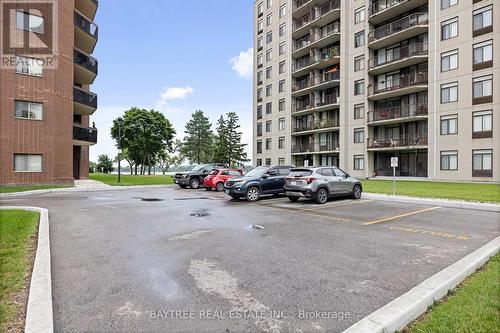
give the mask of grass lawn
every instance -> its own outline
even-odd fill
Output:
[[[411,333],[473,333],[489,333],[500,332],[500,255],[497,254],[486,264],[484,268],[474,274],[467,279],[458,287],[450,292],[449,296],[443,300],[435,303],[424,315],[409,326],[404,332]]]
[[[440,198],[487,202],[500,202],[500,185],[496,184],[463,183],[441,182],[419,181],[410,181],[396,180],[396,194],[409,196],[422,197]],[[363,187],[363,191],[373,193],[392,194],[392,180],[362,180]]]
[[[32,255],[36,245],[36,234],[39,218],[39,214],[35,212],[19,210],[0,210],[0,332],[4,332],[8,331],[8,327],[12,327],[14,331],[23,331],[25,307],[27,303],[27,295],[25,289],[29,283],[28,277],[31,275]]]
[[[71,186],[53,185],[21,185],[19,186],[4,186],[0,187],[0,193],[8,193],[21,192],[35,190],[51,189],[58,188],[67,188]]]
[[[117,182],[117,174],[106,174],[94,173],[89,175],[92,180],[100,181],[106,184],[113,186],[121,186],[144,185],[164,185],[173,184],[173,178],[169,175],[149,175],[151,176],[145,175],[121,175],[121,183]]]

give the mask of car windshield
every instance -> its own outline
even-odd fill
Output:
[[[252,169],[246,173],[245,174],[244,176],[247,177],[261,177],[267,169],[267,167],[257,167],[253,169]]]
[[[197,171],[201,170],[206,166],[204,165],[195,165],[197,166],[193,167],[192,171]]]

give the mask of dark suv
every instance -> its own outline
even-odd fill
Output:
[[[178,184],[182,188],[191,187],[192,189],[196,189],[200,187],[203,183],[204,178],[210,174],[214,169],[225,168],[227,167],[222,164],[206,164],[204,165],[198,165],[194,167],[191,171],[185,172],[176,173],[174,177],[174,183]]]
[[[265,195],[274,194],[272,195],[284,194],[284,189],[285,179],[288,175],[292,167],[290,166],[260,166],[251,170],[242,176],[228,180],[225,184],[225,192],[234,199],[245,198],[249,201],[258,201],[261,195]]]

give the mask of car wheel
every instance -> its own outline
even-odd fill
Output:
[[[224,190],[224,184],[222,182],[218,182],[220,183],[217,183],[216,188],[217,191],[219,192],[223,192]]]
[[[260,192],[258,188],[256,187],[250,187],[247,191],[246,195],[246,199],[251,202],[254,202],[259,200],[260,196]]]
[[[299,197],[288,197],[289,200],[293,202],[297,202],[299,199]]]
[[[200,185],[200,183],[198,179],[194,178],[190,181],[190,187],[193,189],[198,189]]]
[[[328,193],[326,189],[324,188],[319,188],[316,194],[315,202],[319,204],[325,204],[328,200]]]
[[[353,188],[353,198],[355,199],[359,199],[361,198],[362,190],[360,186],[359,185],[355,185]]]

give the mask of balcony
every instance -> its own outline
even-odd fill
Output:
[[[97,129],[91,127],[83,126],[79,124],[73,124],[73,145],[76,146],[89,146],[93,145],[97,143]]]
[[[292,95],[301,95],[309,93],[315,90],[323,90],[340,84],[340,71],[335,71],[337,72],[332,72],[326,73],[322,75],[314,76],[306,80],[298,81],[292,85]]]
[[[98,63],[96,59],[74,48],[74,83],[81,85],[85,85],[92,84],[96,77],[98,72]]]
[[[429,2],[426,0],[380,0],[378,1],[373,1],[368,8],[369,22],[373,24],[379,24],[390,19],[390,18],[398,16],[400,13],[404,13],[416,8]]]
[[[292,135],[302,135],[306,132],[322,132],[327,130],[331,130],[339,127],[339,118],[328,118],[318,121],[310,121],[303,124],[298,124],[300,125],[294,124],[292,127]]]
[[[98,7],[98,0],[75,0],[75,8],[86,17],[90,19],[90,20],[94,20]]]
[[[406,75],[394,78],[392,80],[368,85],[368,98],[371,100],[377,100],[396,97],[427,90],[428,84],[428,73],[418,73],[410,75]]]
[[[368,138],[367,148],[371,150],[380,150],[411,149],[427,147],[428,141],[427,136],[409,135],[403,135],[405,136],[393,137]]]
[[[73,94],[74,114],[79,115],[92,115],[96,111],[97,107],[97,95],[93,93],[84,90],[74,86],[73,90]]]
[[[309,31],[308,27],[312,24],[319,27],[324,26],[330,22],[335,21],[340,18],[340,0],[331,0],[316,9],[311,8],[310,12],[297,20],[293,23],[292,36],[293,38],[297,39],[306,35]]]
[[[333,141],[329,141],[325,142],[294,145],[291,148],[291,153],[296,155],[307,154],[314,154],[332,152],[339,152],[340,148],[339,141],[334,139]]]
[[[426,103],[422,103],[418,104],[414,104],[397,106],[368,112],[368,124],[384,124],[395,123],[405,121],[413,121],[419,118],[426,118],[428,114],[428,107]]]
[[[74,16],[75,33],[74,31],[75,46],[77,47],[86,53],[90,54],[93,52],[98,40],[98,27],[93,23],[75,11]]]
[[[292,105],[292,113],[298,113],[307,114],[315,112],[324,111],[333,108],[338,108],[340,103],[340,97],[334,96],[327,96],[322,99],[316,99],[314,102],[312,101],[303,102],[299,101],[293,104]]]
[[[301,76],[314,69],[323,69],[338,63],[340,62],[340,46],[335,46],[324,51],[311,57],[300,60],[295,61],[292,67],[292,74],[296,77]]]
[[[294,0],[292,6],[292,16],[294,19],[302,17],[307,14],[310,10],[310,6],[307,6],[311,4],[312,4],[313,0]]]
[[[370,48],[379,49],[396,43],[402,40],[405,40],[423,33],[428,30],[428,13],[415,13],[370,31],[368,35],[368,45]]]
[[[335,22],[327,26],[322,29],[317,33],[307,38],[304,38],[295,42],[293,45],[293,50],[292,54],[294,58],[299,58],[308,54],[310,49],[311,48],[321,48],[325,47],[330,44],[334,43],[340,40],[340,22]],[[336,37],[328,38],[332,36]]]
[[[386,72],[390,72],[401,68],[408,67],[421,63],[426,62],[428,58],[428,47],[427,43],[416,43],[392,49],[390,53],[388,52],[384,54],[370,58],[368,62],[368,70],[371,75],[377,75]]]

